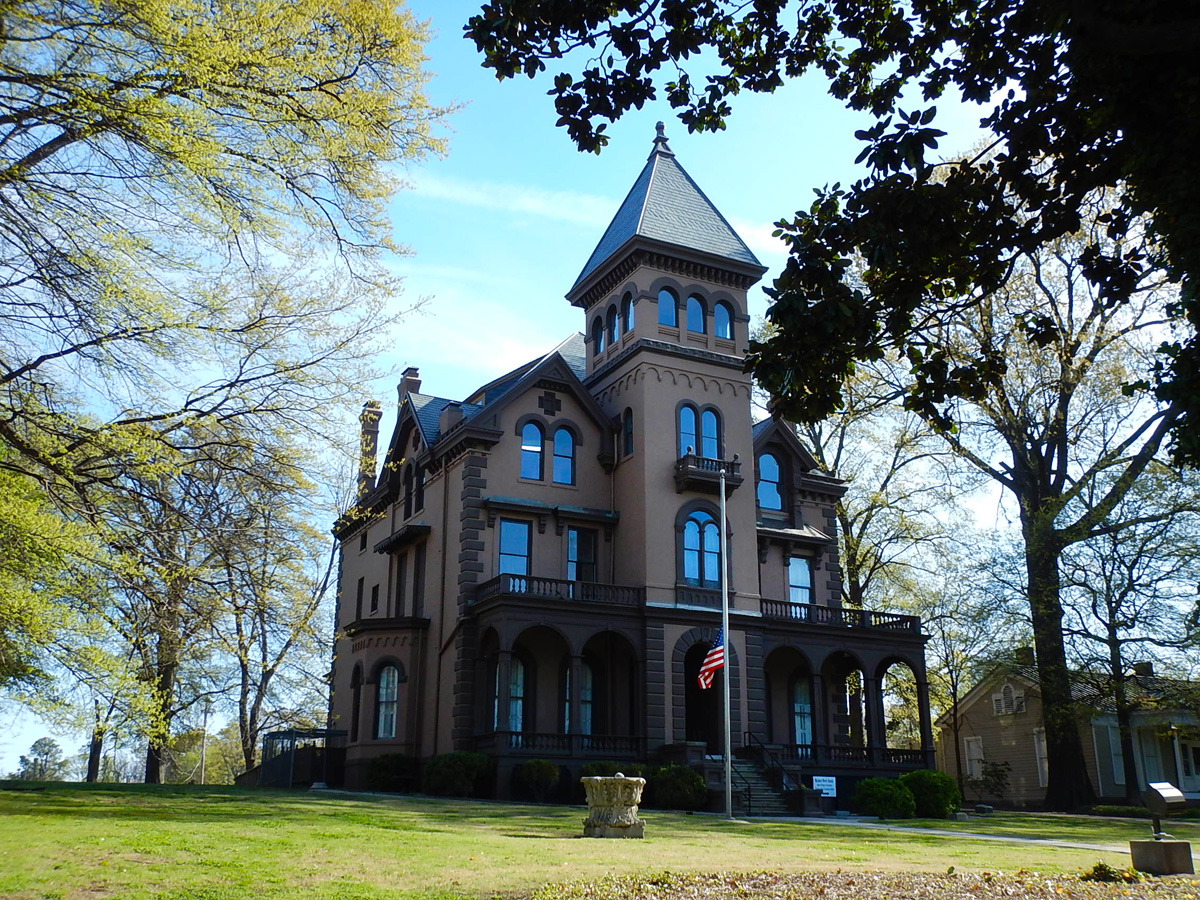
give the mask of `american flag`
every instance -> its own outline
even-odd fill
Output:
[[[711,687],[717,670],[724,666],[724,646],[722,629],[719,628],[712,642],[711,648],[704,659],[699,670],[698,681],[700,688],[707,689]]]

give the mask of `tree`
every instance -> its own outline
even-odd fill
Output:
[[[28,754],[19,757],[19,767],[12,777],[20,780],[41,781],[65,781],[70,765],[69,761],[63,757],[62,751],[57,742],[50,737],[43,737],[33,743]]]
[[[1177,471],[1165,466],[1152,466],[1108,518],[1131,523],[1117,531],[1103,533],[1069,549],[1064,562],[1064,593],[1067,616],[1066,630],[1082,681],[1089,682],[1098,695],[1110,701],[1115,712],[1124,762],[1125,797],[1132,805],[1140,803],[1131,722],[1134,709],[1178,699],[1156,696],[1159,691],[1145,689],[1133,664],[1181,652],[1189,642],[1186,616],[1196,602],[1196,585],[1200,579],[1197,558],[1197,520],[1200,515],[1200,494],[1194,473]]]
[[[848,189],[836,184],[780,228],[792,251],[786,269],[770,291],[776,336],[752,350],[754,372],[793,421],[819,421],[842,405],[842,387],[857,361],[879,359],[890,348],[905,354],[920,378],[908,404],[933,418],[943,398],[973,396],[1004,370],[1005,360],[987,357],[948,364],[936,341],[946,317],[983,302],[1005,286],[1015,261],[1078,231],[1099,191],[1109,191],[1105,222],[1113,236],[1149,229],[1157,238],[1138,255],[1115,253],[1116,244],[1079,247],[1080,272],[1106,305],[1128,303],[1148,269],[1162,267],[1184,288],[1171,313],[1178,329],[1165,338],[1156,364],[1142,380],[1176,411],[1168,426],[1179,459],[1200,462],[1200,353],[1194,329],[1200,314],[1200,185],[1188,174],[1200,135],[1200,92],[1194,88],[1194,54],[1200,47],[1200,16],[1176,4],[1007,0],[842,5],[680,0],[584,0],[567,4],[539,0],[491,0],[464,28],[499,78],[538,75],[550,60],[585,57],[581,74],[558,73],[550,90],[561,124],[581,149],[597,151],[607,142],[604,124],[658,96],[659,86],[693,132],[723,129],[740,91],[771,92],[788,79],[816,69],[829,79],[832,95],[876,117],[875,125],[859,132],[870,173]],[[994,158],[949,164],[949,176],[936,181],[937,101],[949,91],[980,107],[981,122],[996,135]],[[868,262],[865,291],[841,277],[857,255]],[[1050,337],[1054,322],[1038,318],[1027,323],[1034,332]]]
[[[396,185],[388,166],[441,150],[432,130],[445,111],[428,105],[423,93],[423,28],[405,11],[366,0],[329,4],[308,0],[276,6],[161,0],[119,5],[77,0],[48,4],[27,0],[5,6],[0,34],[4,61],[0,87],[0,421],[0,468],[22,494],[33,492],[62,523],[105,529],[109,488],[136,469],[173,467],[172,454],[187,450],[190,423],[246,421],[246,430],[280,427],[319,437],[341,404],[355,398],[396,309],[384,310],[396,286],[382,267],[382,254],[394,250],[382,207]],[[56,623],[58,594],[42,592],[25,627],[0,617],[0,644],[36,651],[52,634],[37,623]],[[14,513],[0,524],[22,546],[33,546],[50,530]],[[5,652],[17,673],[32,665]]]

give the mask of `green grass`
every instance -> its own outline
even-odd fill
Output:
[[[583,808],[522,806],[412,798],[370,798],[217,788],[73,785],[32,792],[0,791],[0,897],[22,900],[37,898],[152,898],[164,900],[324,900],[482,898],[528,892],[545,883],[640,872],[803,871],[861,867],[884,871],[1011,870],[1023,867],[1053,874],[1091,866],[1099,857],[1123,866],[1128,858],[1115,854],[863,829],[832,819],[738,824],[711,817],[646,811],[647,837],[644,841],[599,841],[580,838]],[[1070,833],[1071,840],[1119,843],[1120,822],[1087,819]],[[1051,821],[996,818],[960,824],[996,831],[1000,828],[1054,830]]]
[[[986,834],[1078,842],[1101,845],[1122,845],[1133,839],[1147,839],[1151,837],[1150,818],[1140,820],[1041,813],[1028,814],[1008,812],[999,812],[984,816],[973,816],[966,822],[943,820],[921,820],[919,826]],[[1200,844],[1200,822],[1173,819],[1163,823],[1163,829],[1176,838]],[[907,824],[900,822],[892,822],[888,824]]]

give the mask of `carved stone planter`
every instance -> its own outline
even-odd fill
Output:
[[[644,838],[644,822],[638,818],[638,807],[646,781],[639,777],[629,777],[620,773],[612,777],[581,777],[585,790],[590,815],[584,821],[584,836],[602,838]]]

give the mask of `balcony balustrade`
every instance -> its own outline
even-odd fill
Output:
[[[507,574],[503,574],[477,586],[474,599],[476,604],[495,597],[504,595],[634,607],[639,607],[644,604],[645,588]]]
[[[718,494],[720,489],[720,473],[724,469],[727,495],[731,494],[744,480],[740,472],[741,461],[737,460],[724,460],[705,457],[690,453],[679,458],[675,464],[675,480],[677,492],[690,491],[713,494]]]
[[[761,603],[762,616],[769,619],[782,619],[826,626],[905,632],[913,634],[920,634],[920,616],[897,614],[842,607],[828,607],[803,603],[796,603],[763,599]]]
[[[607,759],[640,759],[644,756],[645,744],[644,738],[626,735],[600,735],[499,731],[477,736],[475,740],[476,751],[493,755],[530,754],[573,757],[586,756]]]
[[[878,766],[896,768],[922,768],[928,765],[926,752],[919,749],[905,749],[822,744],[797,744],[768,745],[773,753],[785,764],[813,765]]]

